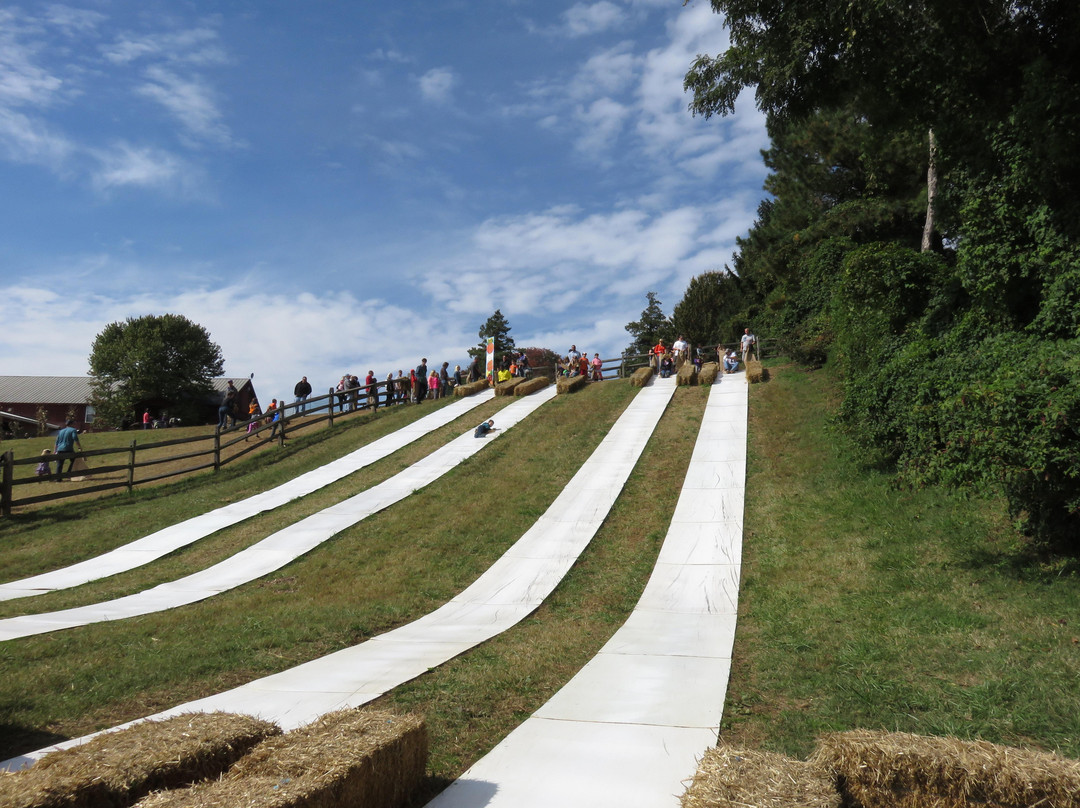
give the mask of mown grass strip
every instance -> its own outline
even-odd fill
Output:
[[[936,490],[900,491],[887,474],[862,471],[843,436],[830,426],[836,386],[830,374],[773,366],[768,383],[751,387],[749,456],[742,586],[734,665],[722,733],[726,743],[804,757],[823,731],[868,728],[1029,745],[1080,758],[1080,578],[1075,561],[1030,559],[996,501],[953,499]]]

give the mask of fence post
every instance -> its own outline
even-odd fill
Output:
[[[133,439],[130,443],[127,488],[130,494],[133,490],[137,440]]]
[[[0,515],[7,517],[10,516],[12,500],[13,466],[13,451],[9,450],[3,454],[2,475],[0,478]]]
[[[220,431],[220,426],[215,427],[214,438],[214,471],[216,472],[220,470]]]
[[[283,413],[282,413],[279,420],[280,429],[279,432],[279,446],[285,446],[285,433],[286,429],[287,419]]]
[[[329,391],[328,406],[328,425],[332,428],[334,419],[334,390],[332,387]]]

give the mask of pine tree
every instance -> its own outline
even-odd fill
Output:
[[[516,349],[514,340],[510,335],[511,326],[500,310],[496,310],[480,328],[478,334],[481,340],[477,347],[468,349],[470,357],[479,357],[483,363],[486,357],[486,346],[488,337],[494,337],[495,343],[495,361],[497,366],[506,354]]]

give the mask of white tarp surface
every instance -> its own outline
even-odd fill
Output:
[[[461,398],[398,430],[325,465],[297,477],[272,489],[170,526],[109,552],[64,568],[14,581],[0,584],[0,601],[32,596],[73,587],[139,567],[208,536],[217,531],[316,491],[387,456],[468,412],[494,396],[493,391],[484,391],[473,396]]]

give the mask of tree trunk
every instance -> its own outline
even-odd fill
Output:
[[[921,246],[921,251],[926,252],[932,250],[933,246],[934,218],[934,211],[936,199],[938,178],[936,164],[936,142],[934,132],[930,128],[929,133],[929,151],[927,177],[927,207]]]

